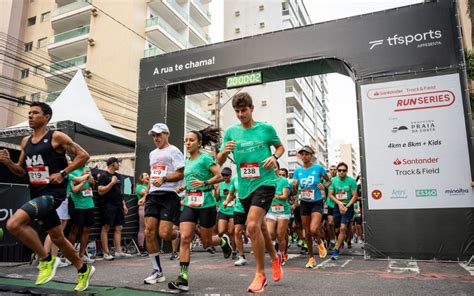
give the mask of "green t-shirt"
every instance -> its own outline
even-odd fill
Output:
[[[354,217],[356,218],[360,217],[361,212],[360,211],[360,202],[358,201],[354,203]]]
[[[143,184],[137,184],[136,189],[136,195],[139,202],[142,198],[143,200],[143,196],[142,196],[138,193],[142,191],[142,190],[146,190],[147,188],[147,186]]]
[[[220,198],[218,202],[219,212],[226,215],[233,215],[234,211],[234,208],[235,200],[229,204],[224,208],[222,205],[227,196],[228,195],[223,192],[226,191],[233,191],[234,189],[233,183],[231,179],[230,181],[227,185],[227,183],[223,181],[224,182],[219,183],[219,192]]]
[[[272,202],[271,206],[269,210],[269,213],[278,214],[284,214],[288,215],[291,214],[291,210],[290,205],[288,199],[284,200],[280,200],[275,198],[272,201]],[[275,195],[282,195],[283,193],[283,189],[288,188],[288,179],[287,179],[283,177],[279,177],[277,183],[276,188]]]
[[[72,171],[69,175],[69,185],[71,189],[70,195],[74,203],[74,209],[87,209],[94,208],[93,196],[93,192],[89,182],[86,182],[83,186],[81,190],[76,193],[72,192],[73,181],[71,180],[75,177],[81,177],[85,171],[89,171],[90,173],[90,169],[87,165],[83,167]]]
[[[213,186],[211,185],[196,188],[192,188],[191,183],[193,179],[204,181],[211,179],[215,175],[209,170],[216,163],[209,153],[201,152],[199,156],[193,160],[186,159],[185,164],[184,177],[186,184],[186,196],[185,205],[194,208],[207,208],[216,205],[216,201],[213,195]]]
[[[328,207],[333,208],[334,208],[335,204],[330,198],[329,193],[329,188],[327,188],[326,193],[326,203]],[[323,180],[323,184],[326,185],[327,181],[325,180]]]
[[[260,122],[255,122],[254,126],[248,129],[241,128],[241,124],[233,125],[226,130],[220,150],[223,151],[227,142],[235,140],[236,146],[233,152],[234,160],[237,168],[237,172],[239,183],[239,198],[244,199],[248,197],[253,192],[263,185],[272,186],[276,186],[276,176],[272,168],[268,169],[263,169],[263,161],[272,155],[270,147],[281,142],[274,128],[268,124]]]
[[[357,190],[357,185],[355,179],[351,177],[347,176],[346,176],[344,180],[340,180],[339,176],[337,176],[331,179],[332,184],[330,185],[329,190],[333,190],[334,196],[345,205],[349,203],[352,198],[352,192],[353,190]]]
[[[238,196],[238,187],[239,189],[238,182],[238,178],[237,176],[233,176],[231,180],[232,184],[232,189],[229,189],[234,192],[235,197],[234,202],[235,202],[234,209],[234,213],[245,213],[243,206],[240,201],[239,197]]]

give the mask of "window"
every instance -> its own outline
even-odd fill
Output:
[[[27,22],[27,26],[31,26],[35,25],[36,21],[36,16],[33,17],[29,18],[28,18]]]
[[[18,97],[17,106],[20,106],[26,104],[26,96],[20,96],[22,97]]]
[[[38,92],[39,93],[35,93],[31,94],[31,101],[34,102],[39,102],[40,100],[40,93]]]
[[[264,22],[260,22],[259,26],[261,27],[259,28],[264,28],[265,27],[265,23]]]
[[[29,43],[25,43],[25,52],[27,52],[31,51],[33,46],[33,42],[27,42]]]
[[[38,42],[37,47],[40,48],[45,47],[47,44],[47,37],[42,38],[38,39]]]
[[[240,33],[240,28],[235,28],[235,32],[236,34]]]
[[[264,5],[259,5],[259,11],[263,11],[264,9]]]
[[[40,73],[41,65],[37,65],[33,67],[35,68],[34,69],[33,73],[36,75],[38,75]]]
[[[236,17],[240,16],[240,11],[235,11],[235,15]]]
[[[49,20],[50,18],[50,13],[49,11],[44,13],[41,15],[41,22],[45,22]]]
[[[29,75],[29,69],[22,69],[21,72],[21,79],[27,78]]]

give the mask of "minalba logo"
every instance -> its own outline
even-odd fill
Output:
[[[402,46],[417,45],[417,47],[428,47],[437,45],[441,45],[440,39],[442,38],[442,30],[430,30],[426,32],[404,35],[394,34],[393,36],[389,36],[385,39],[382,39],[369,41],[369,50],[373,50],[376,46],[385,44],[385,41],[388,46]]]
[[[380,190],[376,189],[374,189],[371,193],[372,198],[376,200],[378,200],[382,198],[382,192]]]

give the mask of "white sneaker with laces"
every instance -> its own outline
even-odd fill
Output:
[[[128,258],[132,257],[132,255],[127,253],[121,252],[116,252],[114,256],[116,258]]]
[[[166,279],[163,273],[156,270],[153,270],[151,274],[151,275],[144,279],[144,283],[147,284],[155,284],[160,283],[165,281]]]
[[[238,260],[234,262],[234,265],[237,266],[243,266],[247,264],[247,260],[243,257],[239,255]]]
[[[92,264],[96,261],[92,259],[91,259],[86,255],[85,255],[81,257],[81,259],[83,262],[84,263],[88,264]]]
[[[68,259],[64,258],[56,258],[61,261],[60,262],[58,266],[60,268],[66,267],[72,265],[72,264]]]
[[[106,260],[112,260],[114,259],[114,255],[113,257],[110,253],[104,253],[103,255],[103,259]]]

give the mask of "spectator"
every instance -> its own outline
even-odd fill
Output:
[[[138,199],[138,207],[139,221],[138,244],[140,253],[146,255],[148,254],[144,247],[144,242],[145,236],[144,232],[145,228],[144,217],[144,205],[146,197],[148,193],[149,177],[148,173],[144,172],[139,176],[137,185],[136,186],[136,195]]]

